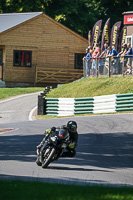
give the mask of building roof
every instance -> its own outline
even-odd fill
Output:
[[[7,30],[20,24],[37,16],[43,13],[41,12],[32,12],[30,13],[14,13],[0,14],[0,33],[1,33]]]
[[[121,14],[126,15],[133,14],[133,11],[127,11],[129,12],[124,12]]]
[[[19,25],[26,22],[27,21],[33,19],[33,18],[38,16],[42,14],[47,18],[69,32],[77,37],[78,37],[86,42],[87,42],[87,39],[86,39],[73,31],[68,28],[60,23],[56,21],[47,15],[42,12],[32,12],[28,13],[12,13],[0,14],[0,34],[5,34],[3,33],[9,30],[10,32],[10,29],[15,28]]]

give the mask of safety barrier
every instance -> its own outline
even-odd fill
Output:
[[[46,113],[47,115],[60,116],[67,116],[80,114],[99,113],[110,113],[126,111],[133,111],[133,93],[129,93],[125,94],[117,94],[100,96],[81,98],[46,98]]]
[[[74,115],[74,98],[57,98],[59,99],[55,98],[46,98],[46,114],[49,115],[58,116],[56,115],[61,116],[65,116]]]

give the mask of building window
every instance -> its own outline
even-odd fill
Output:
[[[31,64],[32,58],[32,52],[30,51],[24,51],[14,50],[14,57],[13,64],[14,66],[23,67],[31,67],[32,63]]]
[[[75,56],[75,69],[83,69],[83,57],[87,54],[76,53]]]
[[[126,43],[130,43],[130,44],[133,49],[133,35],[129,36],[126,36]]]

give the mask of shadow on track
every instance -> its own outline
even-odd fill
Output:
[[[63,183],[68,184],[78,184],[76,185],[80,184],[84,185],[89,184],[93,185],[100,184],[100,185],[102,184],[106,184],[106,182],[101,180],[86,180],[86,181],[81,179],[79,182],[79,179],[73,178],[64,177],[63,179],[46,178],[34,177],[24,176],[20,176],[4,175],[0,174],[0,179],[9,180],[16,180],[31,181],[35,181],[51,183],[58,183],[63,184],[61,183],[65,184]],[[114,184],[113,185],[114,187]]]
[[[78,144],[77,153],[74,158],[61,158],[55,163],[62,164],[68,164],[73,165],[73,168],[70,168],[70,170],[85,170],[84,166],[102,167],[107,168],[129,168],[133,167],[133,133],[117,133],[110,133],[98,134],[100,133],[92,134],[87,133],[83,134],[79,134],[79,140]],[[2,135],[0,138],[0,160],[15,160],[25,162],[35,162],[36,158],[36,147],[40,142],[44,136],[40,135],[10,136],[6,136]],[[49,165],[49,169],[54,169],[61,170],[59,169],[69,170],[69,168],[51,167]]]

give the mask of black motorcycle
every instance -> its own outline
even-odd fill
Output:
[[[57,160],[63,153],[67,147],[70,142],[69,139],[69,134],[67,129],[59,129],[61,130],[57,133],[53,133],[55,134],[50,135],[41,148],[39,152],[37,152],[37,160],[36,162],[38,166],[42,166],[42,168],[46,168],[49,164],[55,160]]]

